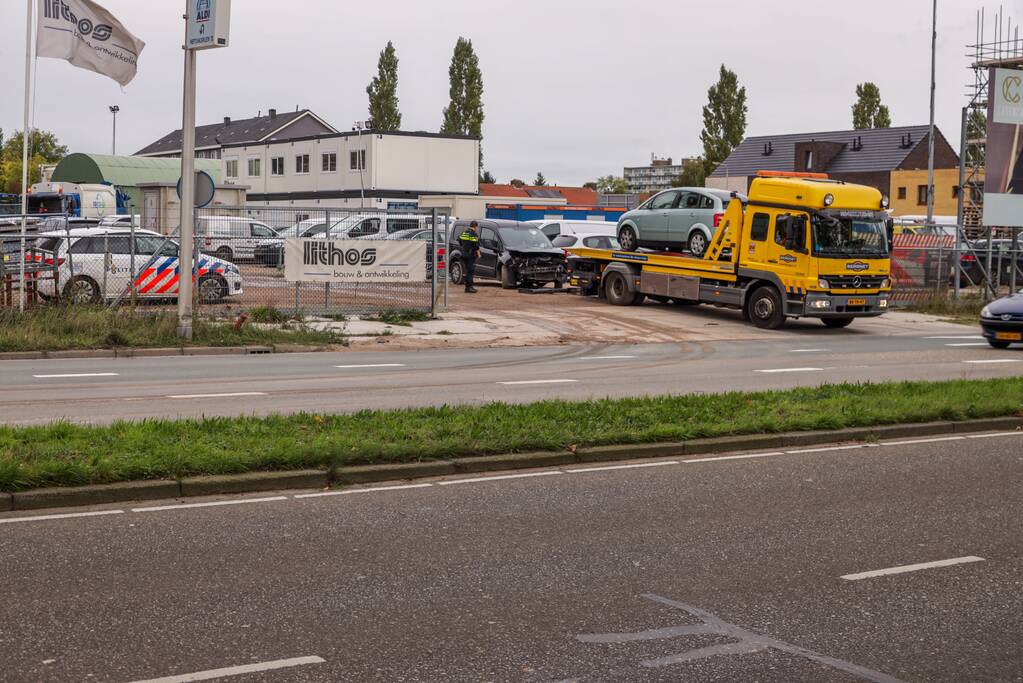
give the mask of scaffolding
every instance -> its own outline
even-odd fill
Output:
[[[990,29],[984,7],[977,11],[975,41],[967,47],[967,57],[971,59],[972,83],[967,85],[968,104],[962,109],[958,214],[959,240],[973,240],[985,243],[983,283],[984,296],[997,295],[1002,285],[1008,285],[1014,292],[1016,287],[1016,266],[1019,247],[1019,228],[1004,228],[983,225],[984,187],[986,155],[986,131],[988,108],[989,76],[991,67],[1023,69],[1023,46],[1019,34],[1019,25],[1014,26],[1011,17],[1007,17],[1001,6],[992,19]],[[1003,283],[999,281],[1000,268],[992,262],[995,245],[994,240],[1003,237],[1011,238],[1011,281]],[[955,285],[956,296],[960,295],[960,280],[957,274]],[[957,254],[963,250],[957,242]]]

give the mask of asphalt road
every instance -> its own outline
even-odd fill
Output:
[[[5,682],[208,680],[184,675],[221,670],[229,681],[1017,681],[1023,679],[1023,537],[1018,530],[1023,511],[1023,432],[791,452],[748,458],[714,457],[538,471],[480,478],[454,478],[310,498],[293,492],[178,505],[158,503],[67,511],[69,518],[7,513],[0,515],[0,671]]]
[[[940,333],[881,335],[855,330],[827,330],[823,327],[778,333],[772,339],[636,345],[568,345],[540,347],[289,354],[238,356],[19,361],[0,361],[0,422],[27,424],[59,420],[104,423],[118,419],[283,413],[300,411],[334,412],[447,404],[478,404],[496,400],[522,402],[555,397],[572,399],[777,388],[849,381],[928,380],[1014,376],[1023,372],[1023,349],[992,350],[973,328],[945,325]]]

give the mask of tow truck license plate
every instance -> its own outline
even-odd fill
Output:
[[[1011,341],[1019,341],[1023,340],[1023,333],[1015,332],[996,332],[996,340]]]
[[[847,304],[847,305],[852,306],[862,306],[866,305],[866,299],[862,298],[849,298]]]

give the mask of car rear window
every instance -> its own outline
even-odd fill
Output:
[[[50,251],[54,251],[58,250],[64,238],[56,237],[41,237],[36,240],[36,247],[43,250]]]
[[[559,235],[553,239],[553,246],[561,248],[566,248],[574,246],[579,239],[573,235]]]

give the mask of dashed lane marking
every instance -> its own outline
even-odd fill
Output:
[[[889,575],[899,574],[934,568],[944,567],[984,561],[984,558],[973,556],[966,556],[943,560],[899,566],[882,569],[863,572],[844,575],[839,578],[852,581],[865,579]]]
[[[32,376],[35,378],[44,379],[67,378],[105,377],[119,376],[120,373],[112,372],[99,372],[95,373],[73,373],[51,374],[36,374]]]
[[[406,364],[400,363],[378,363],[376,364],[361,364],[339,365],[334,366],[335,368],[344,369],[375,368],[398,367],[406,367]]]
[[[585,356],[579,357],[575,360],[610,360],[629,359],[633,359],[637,357],[633,355],[607,355],[605,356]]]
[[[1022,362],[1018,359],[985,359],[981,360],[966,360],[962,362],[970,364],[990,364],[1011,363],[1015,363]]]
[[[432,487],[434,484],[426,483],[414,484],[361,488],[303,494],[294,495],[293,498],[298,499],[322,497],[384,491],[402,490],[411,489]]]
[[[269,394],[265,392],[231,392],[229,393],[188,394],[182,395],[169,395],[165,398],[176,399],[191,399],[214,398],[239,397],[248,396],[265,396]]]
[[[120,514],[124,514],[124,510],[104,510],[78,513],[68,513],[8,518],[0,519],[0,524],[25,522],[63,519],[83,517],[91,517]]]
[[[823,368],[817,367],[800,367],[796,368],[787,368],[765,369],[757,370],[755,372],[769,374],[776,373],[785,373],[808,372],[823,371]]]
[[[132,683],[189,683],[241,675],[308,665],[326,663],[323,658],[316,656],[301,657],[234,666],[158,678],[135,681]]]
[[[560,470],[548,471],[506,475],[500,475],[481,477],[442,481],[437,483],[442,486],[461,484],[525,478],[530,478],[565,474]]]
[[[567,473],[581,473],[602,471],[645,468],[679,464],[679,461],[673,460],[644,463],[620,465],[575,468],[564,470]]]
[[[164,511],[195,508],[212,507],[267,502],[282,501],[287,500],[287,496],[276,496],[272,497],[252,498],[247,499],[181,504],[135,508],[131,509],[134,513]]]
[[[508,381],[496,382],[500,385],[523,385],[546,384],[575,383],[579,381],[575,379],[549,379],[545,380],[528,380]]]

